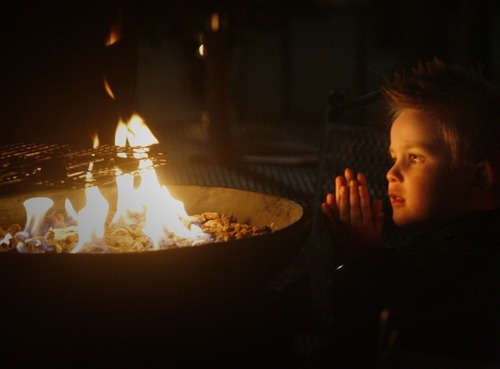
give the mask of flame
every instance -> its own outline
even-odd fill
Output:
[[[115,134],[115,146],[122,147],[127,146],[127,142],[131,146],[136,148],[133,156],[138,159],[145,159],[148,157],[147,152],[147,147],[151,145],[160,143],[139,115],[134,114],[126,125],[121,119],[119,122]],[[122,153],[117,154],[122,157],[127,157]]]
[[[77,219],[77,213],[69,199],[66,199],[65,202],[65,209],[69,220],[73,220],[76,221]]]
[[[116,100],[115,96],[106,78],[104,78],[104,86],[105,90],[110,98],[114,100]]]
[[[27,232],[33,236],[37,236],[40,235],[41,229],[42,221],[46,214],[49,209],[53,206],[54,202],[50,198],[42,197],[37,197],[26,200],[23,204],[26,210],[27,216],[27,222],[24,231]]]
[[[144,234],[151,240],[151,245],[155,250],[172,244],[172,235],[185,239],[189,242],[178,246],[195,245],[209,241],[211,236],[205,233],[198,227],[190,222],[183,203],[172,196],[166,186],[160,184],[153,163],[147,156],[147,146],[158,143],[158,141],[144,122],[138,115],[134,115],[128,123],[119,122],[116,131],[115,142],[117,146],[123,146],[130,145],[143,150],[139,152],[138,176],[121,172],[117,169],[116,174],[117,200],[115,214],[110,224],[106,224],[110,207],[108,202],[97,186],[88,185],[85,189],[86,204],[79,212],[75,210],[70,200],[66,199],[65,206],[68,224],[76,221],[78,232],[78,242],[71,252],[76,253],[81,252],[87,244],[100,242],[106,234],[106,227],[112,224],[138,225],[138,219],[145,219],[140,225]],[[25,201],[25,206],[29,215],[28,219],[27,228],[31,234],[38,232],[40,223],[49,208],[53,206],[53,201],[47,198],[36,198]],[[98,146],[97,134],[94,139],[94,148]],[[88,176],[91,181],[92,173],[89,169]],[[141,182],[136,186],[137,178]]]
[[[109,32],[105,41],[105,47],[107,48],[112,46],[119,42],[122,38],[123,28],[123,22],[121,9],[119,9],[118,13],[115,20],[112,23],[110,27]],[[106,92],[111,99],[116,100],[115,95],[106,77],[104,77],[104,88]]]
[[[72,251],[72,253],[79,252],[86,243],[103,237],[105,232],[105,223],[109,208],[109,204],[96,186],[91,187],[86,187],[85,192],[87,201],[86,206],[79,211],[77,216],[79,240],[77,246]]]
[[[146,210],[146,223],[143,232],[152,239],[156,248],[160,245],[165,234],[171,233],[184,238],[194,239],[207,238],[200,228],[193,225],[189,228],[184,224],[183,219],[189,218],[182,202],[172,197],[166,186],[161,186],[159,182],[155,171],[150,160],[145,160],[141,162],[142,169],[141,172],[141,183],[138,189],[139,196],[142,200]]]
[[[159,143],[156,137],[154,136],[149,128],[140,116],[134,113],[127,124],[120,120],[115,134],[115,145],[118,146],[125,147],[128,141],[130,146],[134,147],[139,146],[144,147]]]
[[[107,47],[112,45],[118,42],[122,37],[122,23],[120,18],[112,25],[111,25],[108,36],[105,42],[105,46]]]
[[[117,128],[115,132],[115,146],[124,147],[125,147],[127,143],[128,133],[129,133],[127,125],[121,120],[120,120],[117,126]]]
[[[166,186],[161,186],[160,191],[155,194],[155,198],[150,198],[153,200],[148,205],[146,215],[146,223],[143,232],[153,240],[156,249],[158,249],[166,233],[172,233],[184,238],[196,240],[205,240],[210,237],[205,234],[199,227],[192,225],[188,228],[182,220],[188,216],[184,208],[184,204],[180,201],[173,198]]]

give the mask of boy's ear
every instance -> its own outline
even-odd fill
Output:
[[[495,182],[495,172],[493,167],[491,163],[486,161],[478,163],[475,167],[474,176],[473,175],[472,185],[474,192],[481,193],[487,191],[493,187]]]

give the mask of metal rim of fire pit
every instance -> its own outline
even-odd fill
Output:
[[[228,248],[236,246],[243,247],[259,242],[272,243],[288,242],[293,238],[301,240],[305,238],[311,226],[311,221],[300,205],[289,199],[259,192],[227,187],[195,185],[168,185],[167,187],[173,197],[182,201],[189,215],[205,212],[216,212],[234,215],[238,222],[254,225],[269,225],[273,231],[271,234],[252,237],[245,239],[210,243],[193,247],[213,247]],[[26,218],[25,209],[22,203],[27,199],[34,197],[48,197],[55,201],[54,208],[62,208],[67,197],[73,201],[77,208],[85,203],[84,189],[52,189],[0,197],[0,224],[5,228],[15,223],[25,226]],[[112,207],[116,198],[116,188],[113,184],[99,187],[101,191]],[[99,255],[131,255],[144,254],[144,252],[128,252],[124,253],[99,253]],[[174,251],[180,249],[193,248],[190,246],[155,250],[154,252]],[[81,252],[81,254],[71,254],[71,257],[89,255]],[[68,253],[52,254],[62,256]],[[47,254],[28,254],[32,255],[49,255]],[[146,254],[151,254],[149,250]],[[17,253],[7,253],[13,255]]]

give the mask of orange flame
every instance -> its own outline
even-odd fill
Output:
[[[95,134],[93,138],[93,149],[94,149],[98,148],[100,143],[99,138],[97,134]]]
[[[106,78],[104,78],[104,88],[106,92],[111,99],[116,100],[115,96]]]
[[[152,248],[157,249],[171,245],[173,235],[184,239],[186,243],[178,246],[190,246],[207,242],[211,237],[195,225],[190,223],[183,203],[172,196],[166,186],[160,184],[152,162],[148,157],[147,151],[140,151],[138,157],[139,161],[138,170],[140,177],[139,187],[134,185],[135,177],[131,174],[123,174],[117,169],[116,183],[117,189],[117,198],[116,211],[111,223],[118,224],[134,225],[141,214],[144,220],[142,231],[151,241]],[[82,252],[87,244],[102,240],[106,232],[106,223],[110,205],[97,186],[89,186],[85,188],[86,204],[79,212],[75,210],[70,200],[66,199],[65,206],[67,217],[71,223],[77,222],[78,241],[71,253]],[[159,142],[139,115],[134,115],[126,125],[122,120],[118,123],[115,140],[117,146],[124,146],[128,144],[134,147],[143,147]],[[47,198],[36,198],[26,201],[25,206],[29,216],[26,230],[32,234],[37,233],[40,226],[40,222],[49,208],[53,205],[53,201]],[[94,138],[94,148],[99,145],[97,134]],[[52,230],[58,232],[62,230]]]
[[[118,42],[122,37],[122,27],[120,19],[116,22],[110,28],[110,30],[107,38],[105,44],[106,47],[110,46]]]
[[[152,249],[158,249],[172,245],[172,234],[185,240],[180,246],[190,246],[207,242],[211,237],[194,224],[190,224],[186,211],[182,202],[172,197],[166,186],[160,184],[152,162],[148,157],[148,150],[138,150],[136,156],[139,160],[138,171],[140,178],[139,186],[134,186],[135,178],[132,174],[123,174],[117,169],[116,179],[117,195],[116,211],[111,223],[118,224],[134,225],[138,218],[144,219],[141,230],[151,241]],[[102,241],[106,232],[106,223],[110,205],[97,186],[88,185],[85,189],[86,203],[84,207],[77,212],[69,199],[66,199],[65,207],[69,223],[78,223],[72,229],[77,229],[78,241],[71,253],[82,252],[87,244]],[[124,146],[129,145],[143,149],[150,145],[158,143],[158,141],[139,115],[133,115],[129,123],[119,122],[116,131],[115,140],[116,146]],[[24,202],[28,215],[28,221],[25,231],[35,236],[39,231],[41,221],[49,208],[53,206],[53,200],[46,198],[34,198]],[[94,140],[94,149],[100,144],[96,134]],[[53,229],[54,233],[63,232],[63,229]],[[89,169],[89,179],[93,174]]]

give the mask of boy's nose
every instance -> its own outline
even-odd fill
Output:
[[[396,163],[394,163],[387,172],[386,174],[386,178],[389,183],[392,182],[399,180],[400,180],[401,177],[398,170],[397,169]]]

